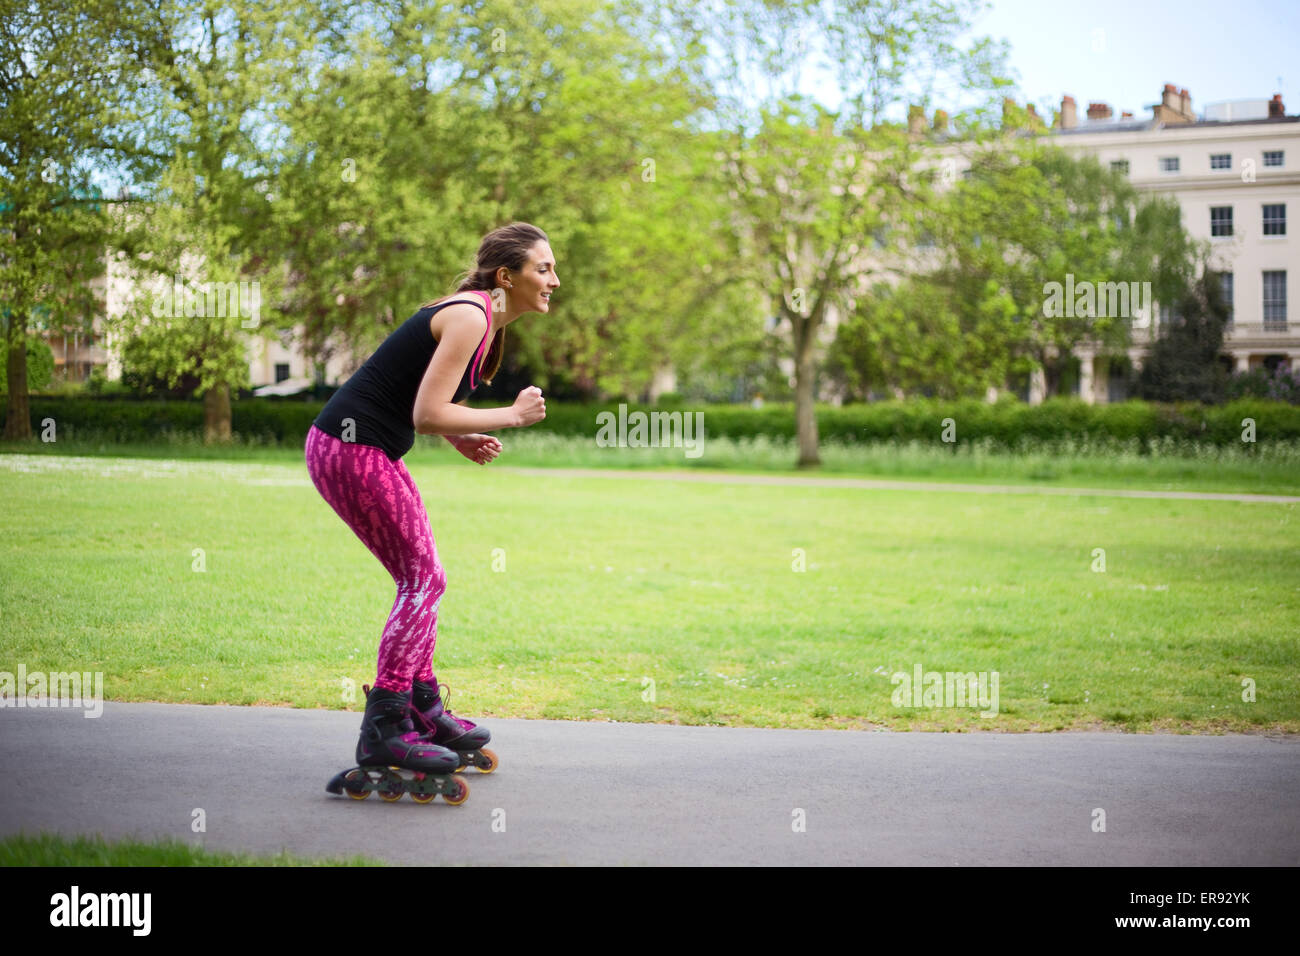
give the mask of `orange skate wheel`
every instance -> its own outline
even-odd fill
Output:
[[[382,799],[388,802],[397,802],[406,791],[404,778],[394,770],[390,769],[383,783],[378,791]]]
[[[346,775],[343,782],[344,790],[351,799],[358,800],[364,800],[370,796],[371,791],[363,788],[363,783],[366,778],[364,772],[357,770],[353,770]]]
[[[443,794],[445,801],[450,804],[458,806],[464,803],[467,799],[469,795],[469,789],[468,785],[463,779],[457,778],[452,778],[458,786],[457,792],[453,794],[447,793]]]

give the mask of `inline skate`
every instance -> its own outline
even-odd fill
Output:
[[[463,759],[458,752],[421,738],[410,719],[411,692],[402,693],[366,686],[367,701],[356,751],[357,766],[334,775],[325,788],[329,793],[344,794],[356,800],[366,799],[371,792],[378,792],[384,801],[394,802],[407,792],[416,803],[430,803],[440,792],[446,802],[455,805],[464,804],[469,792],[468,784],[451,774],[463,767]]]
[[[456,752],[460,763],[457,772],[472,764],[482,773],[492,773],[500,764],[494,751],[485,748],[491,737],[489,730],[465,719],[456,716],[446,707],[450,700],[450,687],[438,684],[436,677],[432,683],[413,681],[410,714],[413,724],[423,740]],[[447,695],[444,702],[443,691]]]

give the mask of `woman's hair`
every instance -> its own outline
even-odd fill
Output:
[[[522,271],[527,264],[530,250],[539,241],[550,241],[542,230],[526,222],[515,222],[494,230],[482,239],[476,256],[475,267],[460,275],[451,294],[466,291],[493,291],[496,287],[495,273],[502,266],[514,271]],[[505,327],[497,330],[484,358],[479,378],[490,385],[503,360]],[[423,304],[422,309],[440,300],[432,300]]]

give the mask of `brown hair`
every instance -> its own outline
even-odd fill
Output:
[[[476,257],[474,268],[462,273],[455,283],[456,287],[450,294],[467,291],[494,291],[496,287],[495,272],[503,266],[513,271],[521,271],[526,266],[530,250],[539,241],[550,241],[542,230],[526,222],[515,222],[491,231],[482,239]],[[482,371],[477,377],[489,385],[499,369],[503,359],[505,330],[503,326],[497,330],[482,362]],[[425,308],[442,300],[434,299],[419,306]]]

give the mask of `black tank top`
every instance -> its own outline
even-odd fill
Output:
[[[482,298],[487,324],[483,339],[452,398],[453,403],[461,401],[474,391],[479,383],[477,376],[491,326],[491,299],[487,292],[470,290],[442,303],[420,309],[389,336],[367,360],[329,400],[312,423],[323,432],[337,438],[382,449],[391,461],[399,460],[414,444],[413,410],[419,387],[438,344],[430,331],[430,318],[440,309],[473,294]],[[353,421],[351,438],[345,438],[345,418]]]

